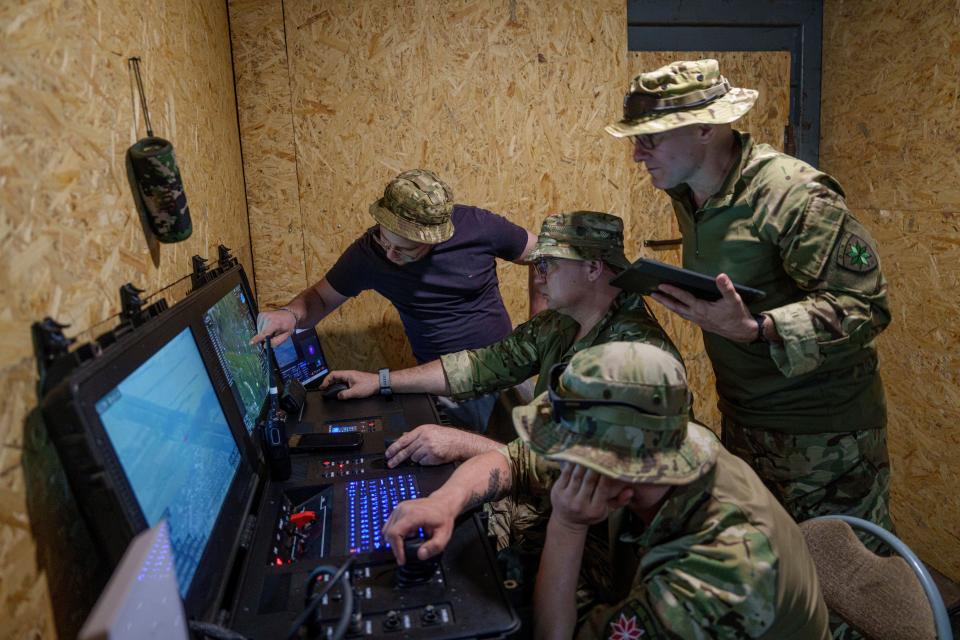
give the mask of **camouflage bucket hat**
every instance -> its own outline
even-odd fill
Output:
[[[717,60],[705,59],[697,61],[680,61],[640,75],[634,78],[624,99],[623,119],[606,127],[606,131],[616,137],[653,134],[692,124],[725,124],[737,120],[751,109],[756,101],[759,92],[750,89],[731,87],[727,79],[720,75]]]
[[[387,184],[382,198],[370,205],[369,212],[383,227],[400,236],[413,241],[429,244],[436,244],[446,241],[453,235],[454,227],[450,220],[453,206],[453,193],[449,186],[438,178],[436,174],[427,170],[417,169],[401,173]]]
[[[542,224],[537,243],[527,259],[532,262],[542,257],[556,257],[583,261],[592,260],[602,260],[610,265],[625,269],[631,265],[624,255],[623,221],[617,216],[608,213],[588,211],[578,211],[570,213],[549,215]]]
[[[617,480],[672,485],[688,484],[708,472],[716,461],[720,442],[713,433],[688,419],[691,398],[682,364],[663,350],[648,344],[628,342],[613,342],[589,348],[575,355],[561,373],[558,365],[546,392],[537,397],[532,404],[513,409],[513,421],[518,434],[537,453],[551,459],[577,463]]]

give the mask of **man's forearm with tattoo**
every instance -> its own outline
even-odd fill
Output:
[[[506,493],[506,488],[501,485],[501,469],[495,468],[490,470],[488,484],[486,490],[482,493],[474,491],[468,499],[464,509],[471,509],[479,506],[485,503],[499,499]]]
[[[509,461],[505,454],[498,451],[492,451],[471,458],[459,466],[443,486],[430,496],[440,498],[458,513],[503,496],[512,489],[512,477]]]
[[[473,457],[457,468],[444,485],[425,498],[400,502],[390,515],[382,531],[385,538],[392,543],[398,562],[404,562],[402,538],[421,528],[431,533],[430,537],[420,548],[426,548],[428,556],[441,552],[451,537],[457,516],[464,511],[502,496],[511,490],[511,480],[510,467],[506,455],[498,450]]]

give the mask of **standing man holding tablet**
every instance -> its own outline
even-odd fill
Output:
[[[890,323],[886,284],[872,237],[847,209],[841,187],[833,178],[730,127],[756,103],[757,91],[733,87],[720,74],[716,60],[677,62],[635,77],[624,99],[623,119],[606,127],[612,136],[634,140],[634,160],[645,165],[653,185],[670,195],[683,238],[683,267],[715,276],[723,298],[712,303],[674,287],[663,285],[652,297],[673,312],[700,326],[716,378],[724,446],[749,462],[797,521],[828,513],[848,513],[891,528],[888,500],[890,475],[886,443],[886,409],[874,338]],[[765,291],[765,299],[747,306],[733,288],[732,281]]]
[[[257,325],[261,328],[252,343],[272,335],[274,347],[288,338],[297,328],[313,327],[348,299],[369,288],[388,298],[398,311],[418,363],[434,360],[445,354],[485,346],[503,338],[512,331],[511,322],[501,297],[496,271],[496,258],[522,263],[536,242],[536,236],[500,216],[476,207],[454,204],[452,189],[431,171],[419,169],[403,172],[388,183],[382,197],[370,206],[370,213],[377,223],[347,248],[325,277],[278,310],[262,313]],[[488,394],[461,403],[446,402],[445,411],[455,423],[483,432],[498,394]],[[544,305],[531,289],[531,315]]]

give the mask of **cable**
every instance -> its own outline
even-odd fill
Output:
[[[200,633],[204,637],[213,638],[217,640],[249,640],[248,637],[219,625],[191,620],[189,623],[189,630]]]
[[[292,625],[286,636],[287,640],[293,640],[302,626],[308,622],[320,604],[323,598],[339,580],[343,582],[341,589],[343,596],[341,614],[333,633],[332,640],[339,640],[343,638],[350,620],[353,604],[353,592],[348,569],[352,566],[355,558],[351,557],[338,568],[328,565],[321,565],[315,568],[308,576],[307,583],[306,607],[297,618]],[[323,589],[318,594],[313,595],[316,579],[323,574],[333,574],[332,578],[325,584]]]
[[[140,97],[141,106],[143,111],[147,133],[147,137],[153,137],[153,132],[148,109],[139,66],[140,61],[140,57],[132,57],[127,60],[133,70],[135,77]]]

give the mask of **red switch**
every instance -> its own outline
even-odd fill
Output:
[[[302,528],[316,520],[316,513],[313,511],[303,511],[290,515],[290,521],[298,528]]]

